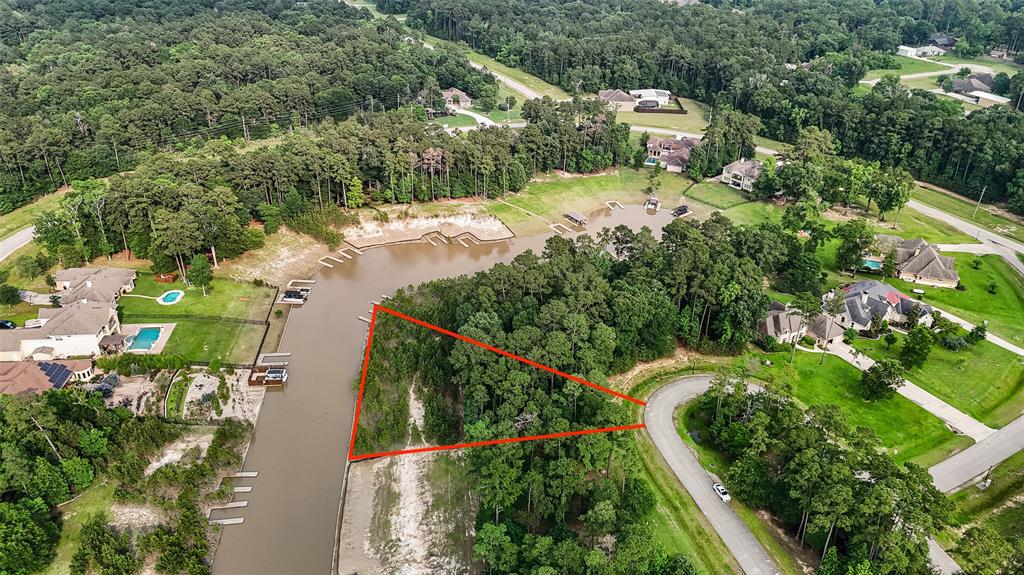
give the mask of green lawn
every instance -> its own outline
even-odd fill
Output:
[[[871,402],[864,400],[859,391],[860,371],[841,359],[831,355],[826,356],[823,364],[819,366],[820,355],[798,351],[794,365],[798,376],[794,391],[795,398],[803,405],[833,404],[839,406],[851,425],[870,428],[877,434],[881,442],[898,462],[911,461],[927,467],[970,445],[972,441],[968,438],[956,435],[945,426],[943,422],[909,400],[898,395],[890,399]],[[778,374],[789,361],[789,353],[766,354],[755,353],[748,356],[757,360],[754,375],[762,379],[774,372]],[[768,357],[775,365],[769,368],[762,364]]]
[[[198,315],[245,319],[263,320],[272,304],[275,292],[272,288],[255,286],[251,283],[215,278],[205,297],[200,288],[187,288],[179,281],[172,284],[156,283],[153,274],[139,273],[135,288],[127,297],[122,297],[119,301],[119,308],[127,322],[132,323],[131,319],[136,316],[147,316],[168,314],[177,315]],[[154,298],[170,290],[185,290],[185,295],[176,305],[161,305],[154,299],[133,296],[139,295]]]
[[[965,58],[949,54],[933,57],[929,58],[935,61],[949,64],[962,65],[973,64],[987,66],[993,69],[994,73],[1005,72],[1011,77],[1018,72],[1024,71],[1024,66],[1019,65],[1010,60],[1004,60],[981,56],[974,58]]]
[[[179,372],[168,393],[166,400],[165,415],[168,419],[179,420],[183,418],[185,402],[191,379],[187,372]]]
[[[976,202],[964,197],[937,191],[918,186],[913,190],[912,198],[970,222],[989,231],[1024,242],[1024,224],[1002,215],[989,211],[988,206],[982,205],[974,216]]]
[[[645,126],[696,133],[703,133],[708,124],[702,104],[694,100],[682,98],[688,114],[664,114],[629,112],[617,112],[616,116],[618,121],[637,126]]]
[[[515,102],[511,110],[507,111],[503,111],[496,109],[486,113],[477,106],[472,107],[473,111],[484,115],[496,122],[501,123],[522,121],[522,104],[524,100],[523,96],[513,91],[503,84],[499,84],[499,90],[497,99],[497,103],[507,102],[506,98],[511,97]]]
[[[44,211],[55,209],[58,205],[63,194],[59,192],[55,192],[42,196],[33,202],[0,216],[0,239],[6,238],[21,229],[31,225],[37,216]]]
[[[1024,505],[1018,500],[1007,508],[1006,503],[1024,494],[1024,450],[1014,455],[995,467],[991,475],[992,483],[985,491],[973,486],[964,489],[951,496],[956,508],[952,518],[952,523],[958,526],[983,521],[994,521],[994,525],[1005,535],[1010,537],[1024,535],[1024,524],[1020,515],[1024,510]],[[1012,525],[1005,519],[1017,516],[1018,521]]]
[[[12,254],[0,264],[0,270],[8,274],[7,283],[22,289],[26,289],[40,293],[48,293],[52,290],[45,284],[45,273],[33,278],[24,277],[19,274],[14,263],[19,257],[24,255],[35,256],[43,251],[41,246],[33,241],[12,252]]]
[[[775,150],[784,153],[788,152],[792,149],[792,145],[787,143],[760,136],[754,136],[754,142],[755,146],[767,148]]]
[[[462,114],[458,114],[450,116],[438,116],[432,121],[436,124],[450,128],[469,127],[478,125],[477,124],[476,120],[470,116]]]
[[[878,221],[870,219],[878,233],[897,235],[906,239],[921,238],[931,243],[978,243],[975,239],[959,231],[950,225],[925,215],[909,207],[903,209],[896,219],[894,213],[887,214],[887,221]],[[894,219],[897,227],[893,230]]]
[[[693,199],[722,210],[726,210],[752,201],[746,193],[735,189],[716,181],[704,181],[695,184],[683,193],[686,199]]]
[[[722,211],[723,215],[729,218],[735,223],[739,225],[756,225],[762,222],[771,220],[777,222],[781,221],[783,210],[775,205],[767,202],[748,202]]]
[[[1001,257],[997,255],[978,256],[969,254],[951,252],[946,254],[954,258],[964,291],[948,288],[928,287],[892,279],[889,283],[907,294],[917,287],[925,290],[925,301],[975,324],[989,320],[989,331],[1020,346],[1024,345],[1024,278]],[[996,294],[990,294],[987,288],[993,283],[996,287]]]
[[[883,76],[890,75],[904,76],[905,75],[929,72],[949,71],[954,72],[949,67],[930,62],[897,55],[893,55],[899,67],[898,69],[879,69],[869,70],[866,74],[864,80],[870,80],[878,78]]]
[[[925,365],[906,374],[907,379],[989,426],[998,428],[1020,416],[1024,405],[1024,359],[989,342],[984,341],[957,353],[935,344]],[[856,348],[876,360],[883,358],[898,358],[904,336],[897,334],[899,341],[887,351],[885,342],[859,339],[854,344]],[[956,360],[961,357],[967,360],[964,369],[957,369]]]
[[[42,573],[46,575],[66,575],[70,573],[70,561],[80,545],[82,528],[89,518],[98,513],[108,509],[113,502],[115,488],[114,484],[99,477],[94,481],[94,486],[77,499],[60,507],[63,522],[60,539],[56,552],[56,558]]]
[[[524,191],[506,196],[505,203],[496,200],[488,201],[486,205],[489,213],[499,218],[518,233],[544,229],[547,225],[540,217],[553,222],[564,222],[562,215],[569,211],[588,212],[603,208],[605,200],[617,200],[623,203],[641,204],[647,196],[642,190],[647,184],[648,171],[620,168],[613,173],[588,176],[563,177],[553,172],[528,184]],[[661,186],[658,196],[668,203],[673,203],[669,198],[676,198],[690,180],[665,172],[660,176]],[[540,218],[532,216],[508,204],[531,211]]]
[[[205,298],[199,288],[186,288],[179,282],[172,284],[155,283],[151,274],[139,274],[133,294],[120,297],[118,306],[124,323],[176,323],[175,327],[162,353],[181,355],[193,362],[203,362],[218,359],[230,363],[242,364],[251,362],[255,357],[265,326],[211,319],[173,318],[159,317],[165,315],[192,315],[264,321],[273,302],[274,290],[267,287],[258,287],[250,283],[221,279],[215,279]],[[185,295],[178,304],[167,306],[158,304],[156,300],[131,296],[136,295],[155,297],[171,289],[185,289]]]

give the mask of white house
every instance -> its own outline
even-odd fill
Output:
[[[742,159],[725,166],[719,181],[736,189],[747,191],[752,191],[755,183],[761,172],[762,168],[762,162],[755,160],[746,160]]]
[[[968,95],[976,98],[978,105],[982,107],[991,107],[999,105],[1008,105],[1011,101],[1010,99],[984,91],[977,90],[969,93]]]
[[[913,47],[901,45],[897,48],[897,55],[913,58],[920,58],[932,56],[937,56],[946,54],[946,50],[938,46],[932,45],[917,47]]]
[[[772,338],[779,343],[787,343],[794,344],[806,334],[808,326],[803,323],[801,317],[795,310],[789,309],[787,305],[777,302],[773,302],[766,318],[760,321],[758,325],[758,332],[763,336]]]
[[[103,337],[120,332],[120,325],[114,303],[77,301],[61,308],[42,308],[39,313],[41,327],[0,330],[0,361],[20,361],[30,359],[40,361],[73,358],[94,357],[100,354],[100,341]]]
[[[642,89],[640,90],[630,90],[629,93],[636,101],[656,101],[660,107],[668,105],[672,94],[667,90],[653,89]]]
[[[917,57],[917,48],[911,47],[904,45],[900,45],[897,49],[897,54],[901,56],[910,57]]]

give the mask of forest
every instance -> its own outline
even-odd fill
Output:
[[[282,134],[277,145],[247,148],[242,139],[217,138],[179,152],[148,154],[132,172],[115,175],[105,181],[92,179],[73,182],[59,209],[44,213],[35,221],[37,241],[65,266],[78,265],[93,258],[125,249],[154,261],[155,271],[177,271],[185,276],[185,264],[196,252],[211,252],[222,258],[233,258],[247,250],[263,246],[264,233],[272,233],[283,224],[335,246],[341,239],[334,226],[352,222],[353,215],[342,211],[369,203],[402,203],[474,196],[493,197],[521,190],[535,173],[553,168],[592,173],[632,159],[628,130],[594,102],[557,102],[540,100],[524,104],[523,115],[532,122],[518,134],[507,128],[492,127],[454,136],[421,118],[423,108],[362,115],[336,123],[332,118],[294,133]],[[264,222],[262,230],[247,226],[254,218]]]
[[[647,229],[635,233],[622,225],[596,239],[584,235],[574,241],[554,236],[540,255],[529,251],[474,276],[440,280],[398,292],[389,305],[409,315],[604,386],[609,375],[671,353],[681,341],[699,350],[739,351],[754,337],[757,319],[767,310],[768,299],[761,287],[762,261],[778,231],[771,227],[737,228],[726,218],[715,216],[704,222],[672,222],[658,241]],[[652,492],[639,471],[635,442],[624,432],[470,450],[468,454],[482,501],[476,539],[478,554],[494,572],[579,573],[693,573],[686,558],[669,556],[659,549],[644,518],[653,510]],[[423,439],[434,445],[628,424],[633,416],[628,406],[606,394],[382,313],[376,324],[357,437],[356,453],[389,448],[420,440],[409,428],[410,380],[425,410]]]
[[[965,118],[959,103],[884,80],[864,95],[853,89],[868,69],[893,67],[889,56],[900,43],[924,43],[932,32],[945,31],[962,36],[957,52],[976,55],[995,46],[1021,46],[1024,30],[1024,9],[989,0],[906,2],[891,3],[788,0],[769,0],[745,3],[736,10],[700,5],[681,8],[673,4],[638,0],[591,0],[585,3],[550,0],[408,0],[408,24],[441,38],[463,42],[505,64],[521,68],[578,95],[604,89],[660,88],[719,107],[725,104],[761,119],[761,135],[791,143],[803,129],[813,126],[833,132],[843,154],[906,169],[918,177],[976,198],[987,188],[986,199],[1007,202],[1019,213],[1024,213],[1024,116],[1006,107],[977,110]],[[1024,91],[1024,73],[1007,80],[1007,94],[1016,102]]]

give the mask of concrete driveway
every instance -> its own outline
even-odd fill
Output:
[[[708,389],[712,377],[708,375],[697,375],[679,379],[658,390],[649,399],[644,411],[644,420],[647,431],[655,445],[676,476],[687,490],[747,575],[776,575],[779,570],[757,540],[728,503],[722,501],[712,489],[714,481],[702,467],[694,454],[678,435],[673,418],[676,407]]]

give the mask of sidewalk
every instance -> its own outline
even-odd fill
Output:
[[[904,380],[904,385],[897,390],[899,394],[913,402],[940,419],[953,429],[979,442],[993,434],[995,430],[978,421],[908,380]],[[863,354],[854,354],[854,348],[844,343],[840,342],[830,345],[829,352],[863,371],[869,369],[876,362]]]

